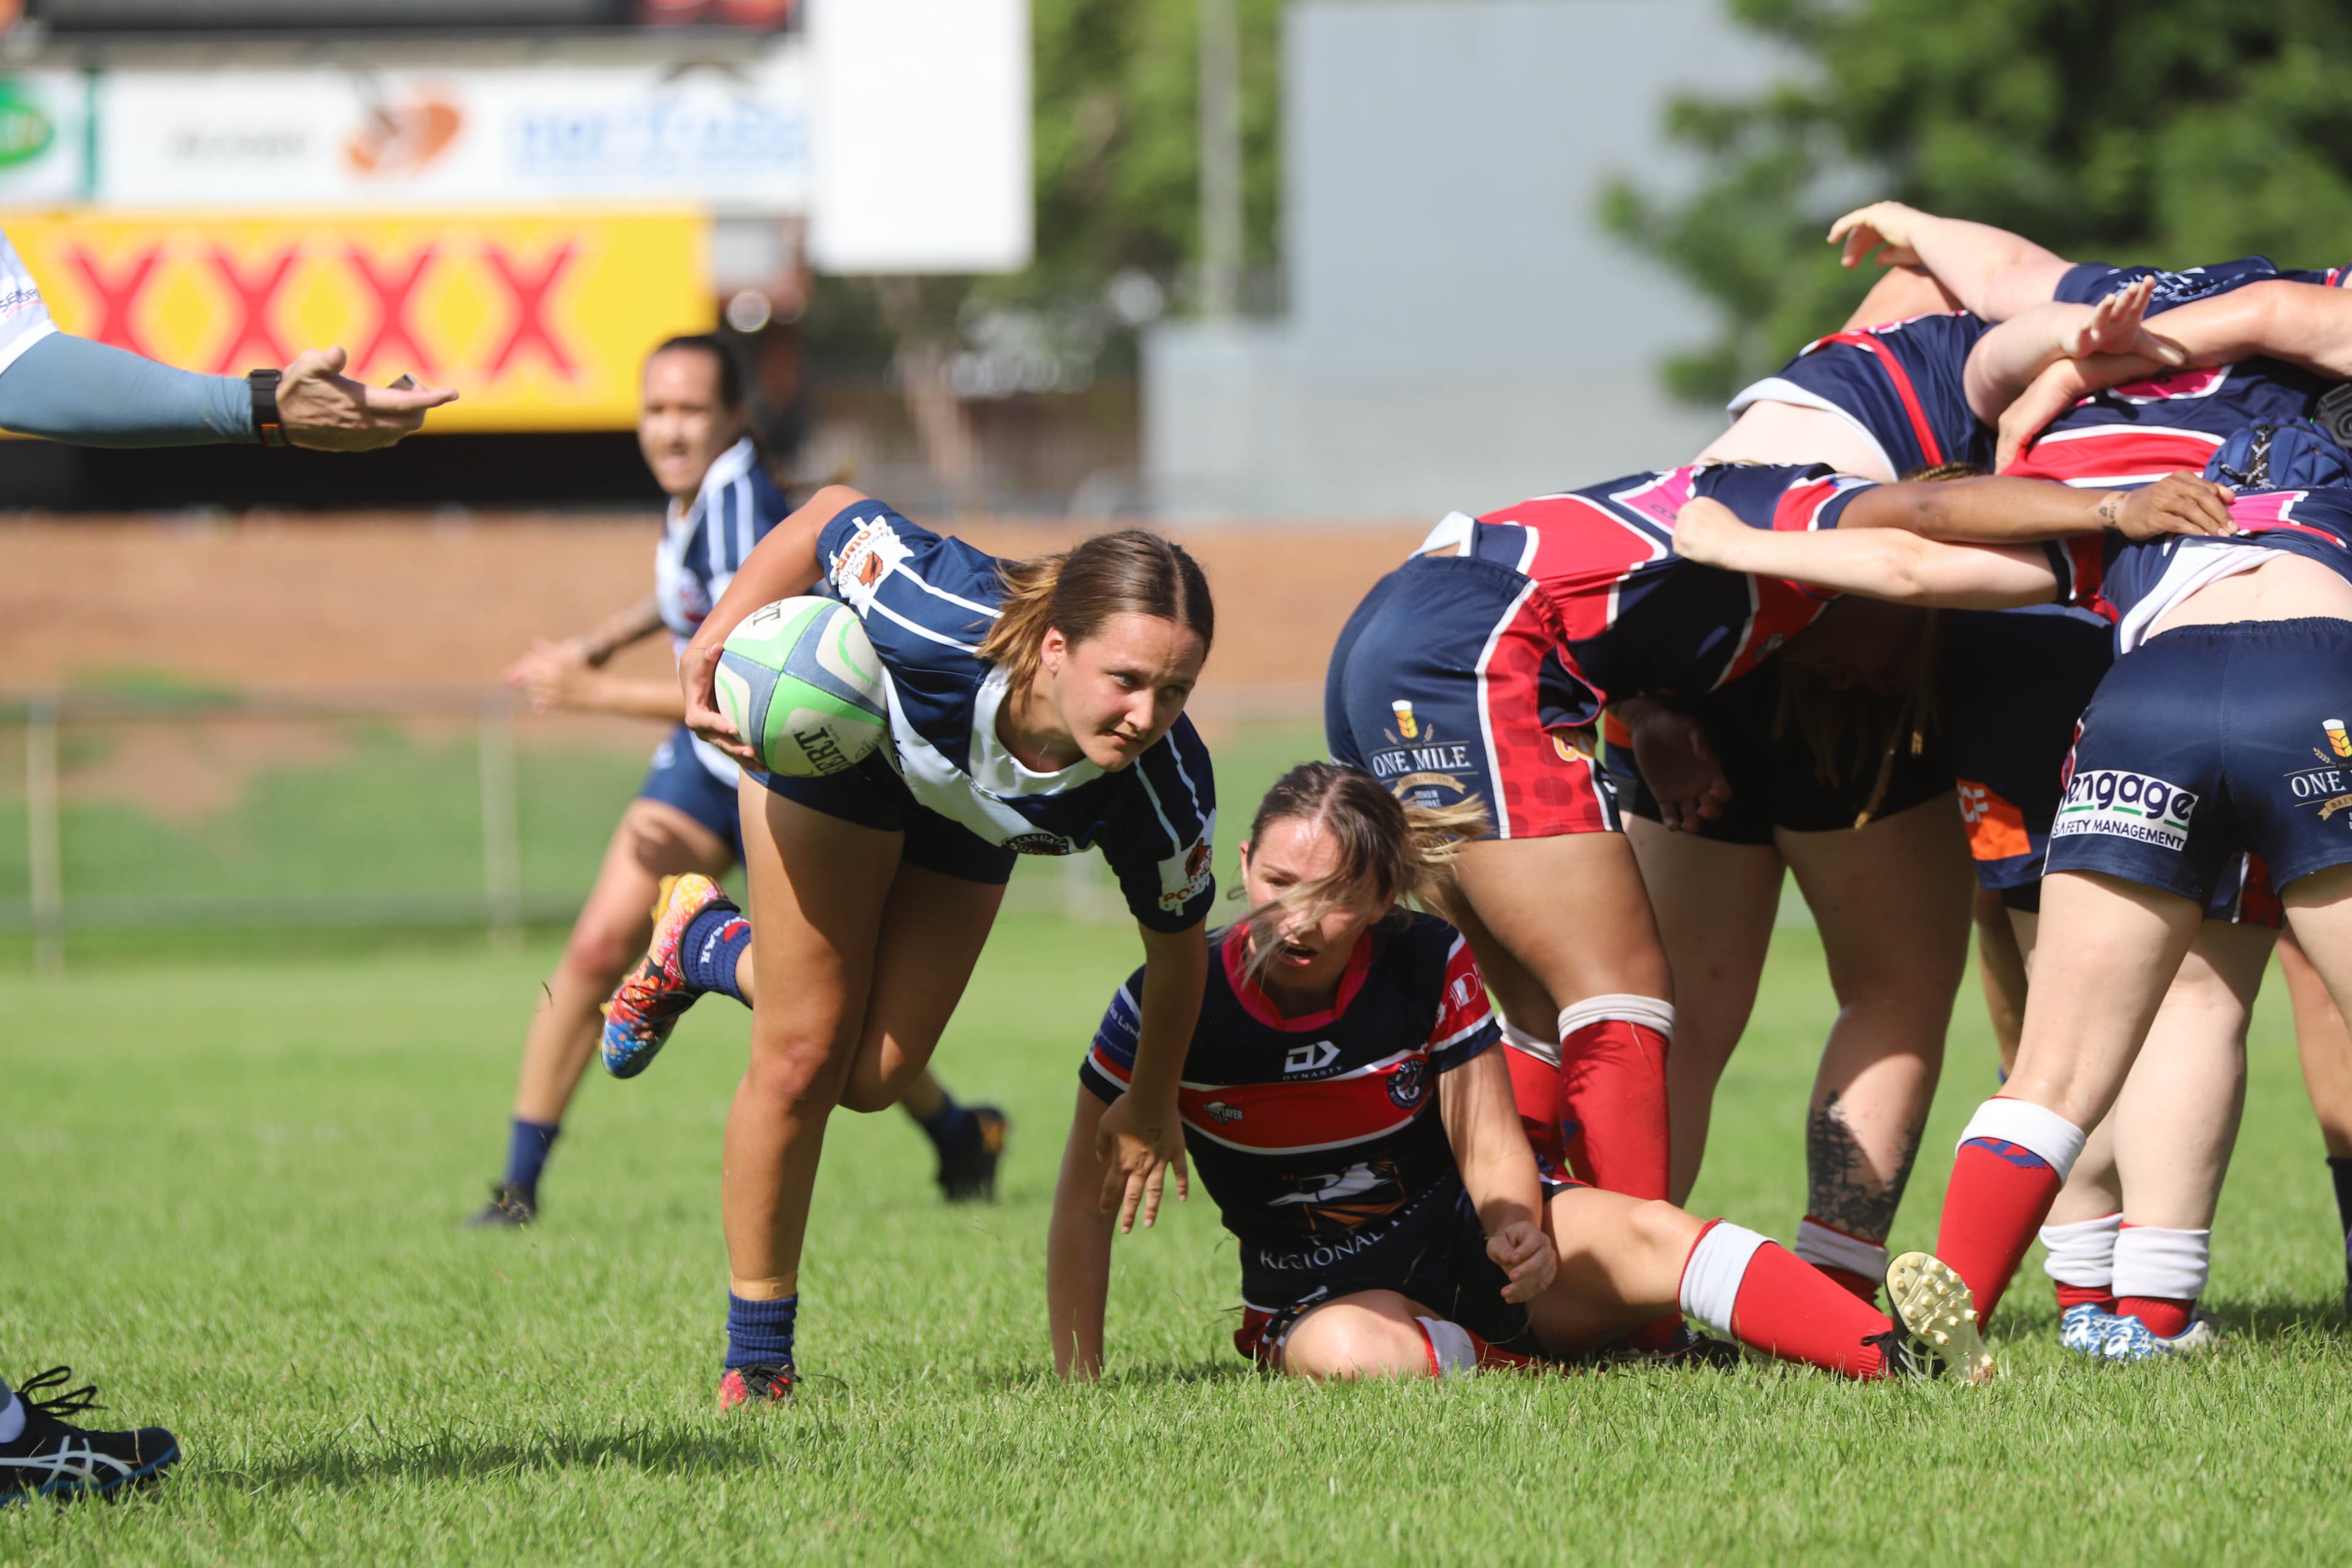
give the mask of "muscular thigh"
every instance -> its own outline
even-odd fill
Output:
[[[872,984],[850,1083],[842,1103],[856,1110],[875,1110],[894,1104],[927,1064],[968,983],[1003,896],[1003,886],[972,882],[913,866],[900,866],[884,911],[874,959]]]
[[[742,825],[756,973],[765,978],[754,1012],[753,1053],[823,1054],[835,1074],[844,1075],[862,1029],[884,917],[898,876],[903,834],[847,822],[779,795],[747,777],[742,785]]]
[[[1627,831],[1672,968],[1679,1040],[1722,1032],[1724,1050],[1737,1039],[1752,1005],[1777,914],[1784,863],[1769,846],[1723,842],[1666,828],[1658,823],[1637,817],[1628,820]]]
[[[1457,889],[1493,934],[1562,1006],[1593,994],[1622,992],[1669,997],[1669,975],[1643,879],[1626,838],[1620,833],[1593,832],[1508,840],[1484,839],[1465,846],[1456,864]]]
[[[1916,1000],[1927,1011],[1948,1009],[1964,969],[1975,882],[1963,824],[1948,792],[1857,829],[1811,833],[1778,832],[1775,839],[1816,919],[1833,986],[1843,1003],[1868,994]]]

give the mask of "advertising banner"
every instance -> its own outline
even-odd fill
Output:
[[[801,216],[811,184],[805,56],[799,39],[780,38],[758,58],[731,65],[548,65],[423,71],[328,68],[105,71],[91,88],[100,130],[91,199],[107,206],[228,209],[546,205],[567,201],[694,203],[721,214]]]
[[[91,79],[77,73],[45,71],[0,75],[0,204],[58,204],[82,201],[89,195]]]
[[[380,384],[406,372],[422,384],[457,386],[462,400],[432,416],[436,431],[626,428],[635,423],[642,358],[660,340],[713,325],[706,277],[709,221],[696,212],[585,208],[492,215],[477,212],[217,216],[210,214],[0,214],[5,227],[63,329],[187,368],[222,374],[281,364],[304,347],[344,346],[355,374]]]

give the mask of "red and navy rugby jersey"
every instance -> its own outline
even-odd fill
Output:
[[[2060,575],[2059,602],[2091,608],[2114,622],[2123,622],[2141,602],[2156,593],[2185,551],[2250,545],[2309,557],[2352,581],[2352,489],[2249,491],[2236,496],[2230,510],[2240,531],[2226,538],[2171,535],[2135,542],[2114,533],[2078,535],[2044,546]]]
[[[1244,926],[1224,931],[1182,1070],[1180,1104],[1190,1157],[1228,1229],[1240,1239],[1244,1297],[1268,1308],[1297,1300],[1331,1273],[1376,1267],[1400,1238],[1417,1246],[1424,1224],[1449,1223],[1461,1179],[1439,1113],[1434,1079],[1492,1047],[1501,1038],[1481,975],[1462,937],[1448,924],[1428,914],[1402,912],[1361,939],[1330,1011],[1285,1018],[1243,973]],[[1113,999],[1079,1074],[1084,1087],[1107,1102],[1126,1092],[1137,1047],[1143,971],[1139,969]]]
[[[1562,662],[1591,695],[1584,712],[1562,717],[1568,727],[1591,723],[1605,702],[1643,693],[1697,695],[1747,673],[1820,615],[1835,596],[1817,589],[1697,565],[1674,554],[1671,533],[1679,509],[1695,496],[1715,499],[1755,528],[1783,531],[1832,529],[1854,498],[1875,483],[1820,466],[1709,465],[1642,473],[1565,494],[1539,497],[1471,520],[1448,519],[1423,548],[1457,544],[1459,553],[1498,562],[1536,581],[1557,616]]]
[[[2009,474],[2095,488],[2137,488],[2181,468],[2201,472],[2230,435],[2256,423],[2284,424],[2305,417],[2330,382],[2283,362],[2260,357],[2217,368],[2185,371],[2108,389],[2082,401],[2059,417],[2004,471]]]
[[[2278,280],[2301,282],[2327,287],[2343,287],[2347,268],[2340,267],[2319,270],[2281,269],[2269,258],[2259,255],[2176,272],[2147,266],[2116,266],[2096,262],[2075,264],[2063,274],[2052,297],[2058,302],[2089,304],[2147,277],[2157,280],[2147,313],[2151,315],[2257,282]]]
[[[1891,473],[1899,478],[1921,468],[1956,462],[1990,463],[1995,434],[1977,419],[1968,402],[1964,377],[1969,354],[1991,325],[1965,311],[1926,315],[1873,328],[1835,333],[1810,343],[1775,374],[1743,390],[1729,406],[1735,415],[1759,400],[1822,407],[1842,415],[1874,439],[1884,452]]]

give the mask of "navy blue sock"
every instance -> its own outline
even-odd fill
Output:
[[[773,1300],[746,1300],[730,1292],[728,1319],[729,1346],[724,1364],[729,1370],[760,1363],[793,1366],[793,1342],[798,1294]]]
[[[560,1129],[560,1123],[535,1122],[517,1116],[512,1121],[506,1182],[533,1194]]]
[[[2347,1248],[2352,1250],[2352,1156],[2330,1156],[2326,1160],[2333,1184],[2342,1226],[2347,1237]]]
[[[736,979],[738,961],[751,941],[751,929],[739,910],[730,904],[716,901],[691,921],[680,941],[679,960],[688,982],[699,989],[721,993],[743,1002]]]
[[[917,1118],[918,1121],[937,1147],[945,1149],[961,1142],[971,1121],[969,1112],[943,1090],[940,1105],[930,1116]]]

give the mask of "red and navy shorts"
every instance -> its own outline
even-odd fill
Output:
[[[1474,800],[1487,811],[1496,838],[1532,838],[1621,830],[1614,790],[1597,759],[1589,729],[1596,706],[1591,691],[1560,661],[1561,629],[1550,603],[1532,580],[1497,563],[1465,557],[1417,557],[1377,583],[1345,625],[1326,674],[1326,744],[1335,760],[1372,773],[1408,803],[1442,807]]]

